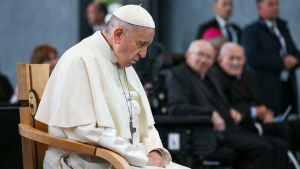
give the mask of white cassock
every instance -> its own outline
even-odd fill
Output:
[[[137,75],[133,68],[129,67],[125,69],[128,82],[128,88],[127,85],[124,70],[116,67],[116,59],[113,52],[100,32],[98,31],[65,52],[56,66],[50,77],[46,87],[35,118],[40,121],[47,124],[49,133],[57,136],[95,145],[99,145],[117,152],[125,158],[133,168],[160,168],[156,167],[145,166],[148,160],[147,155],[151,150],[157,150],[161,152],[165,164],[169,164],[167,168],[186,168],[177,164],[171,162],[171,157],[167,150],[163,148],[162,144],[157,131],[154,126],[154,121],[148,101],[143,88]],[[44,163],[44,169],[67,169],[71,168],[78,169],[93,169],[100,168],[102,169],[111,168],[111,165],[102,159],[94,156],[72,152],[55,147],[50,147],[46,152]],[[130,113],[132,113],[133,119],[133,126],[137,129],[133,136],[133,144],[130,144],[131,134],[129,126]]]

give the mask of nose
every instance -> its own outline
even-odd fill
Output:
[[[275,6],[275,11],[278,12],[279,11],[279,7],[277,3]]]
[[[143,49],[141,50],[140,50],[138,54],[141,58],[145,58],[146,57],[147,49]]]
[[[235,65],[238,65],[239,61],[238,59],[233,59],[233,63],[232,61],[233,65],[237,66]]]

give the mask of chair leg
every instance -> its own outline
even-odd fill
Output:
[[[289,149],[287,153],[288,155],[288,156],[292,163],[295,168],[296,169],[300,169],[299,163],[298,162],[296,158],[293,153],[292,153]]]
[[[299,163],[300,159],[300,151],[296,150],[295,155],[296,153],[296,158],[298,161]]]

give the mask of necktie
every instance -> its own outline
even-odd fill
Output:
[[[227,37],[229,41],[233,41],[233,36],[230,29],[231,28],[230,24],[226,24],[225,27],[227,33]]]
[[[271,28],[273,32],[276,36],[278,40],[280,43],[281,48],[280,50],[280,54],[283,58],[287,53],[286,43],[284,38],[280,32],[277,26],[276,22],[273,22],[273,23]],[[280,76],[280,80],[286,82],[289,78],[289,72],[286,70],[282,70]]]
[[[271,28],[273,33],[275,34],[277,38],[280,43],[281,47],[280,54],[282,56],[286,55],[287,53],[286,45],[284,37],[283,37],[278,28],[276,23],[273,23]]]

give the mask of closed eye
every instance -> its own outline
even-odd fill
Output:
[[[148,45],[150,43],[146,42],[138,42],[138,48],[142,48]]]

